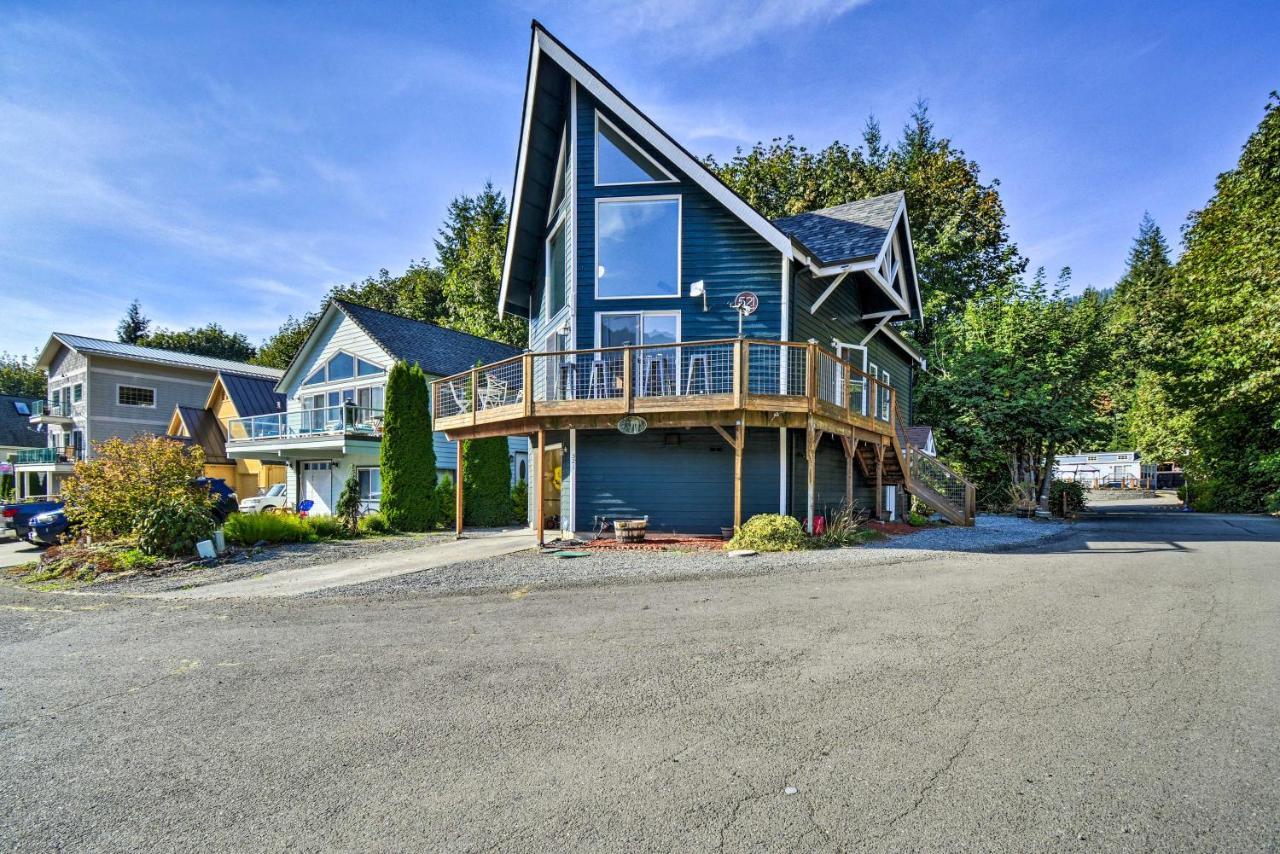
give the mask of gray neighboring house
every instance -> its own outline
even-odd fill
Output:
[[[18,497],[60,494],[63,481],[77,461],[92,456],[92,444],[114,437],[129,438],[144,434],[165,435],[176,406],[204,407],[213,379],[220,371],[279,380],[282,371],[232,361],[169,351],[70,334],[54,332],[35,363],[48,374],[47,400],[33,402],[28,423],[44,431],[43,446],[18,452],[15,466]]]
[[[43,431],[30,425],[30,416],[37,399],[24,396],[8,395],[0,395],[0,498],[8,492],[8,477],[14,474],[13,466],[19,452],[46,446],[46,437]]]

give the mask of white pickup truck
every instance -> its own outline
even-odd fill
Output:
[[[257,495],[239,501],[239,508],[241,513],[251,513],[274,512],[283,508],[286,502],[286,485],[282,483],[273,485]]]

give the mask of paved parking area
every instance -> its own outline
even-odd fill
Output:
[[[37,547],[7,535],[0,535],[0,569],[26,563],[31,561],[38,560],[41,549]]]
[[[1273,850],[1280,845],[1280,521],[1264,518],[1118,512],[1113,508],[1065,538],[1024,553],[943,555],[914,561],[752,577],[438,597],[412,594],[226,601],[131,600],[0,590],[0,842],[17,849],[646,850]]]

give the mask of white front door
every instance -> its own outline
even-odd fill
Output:
[[[332,511],[333,463],[328,461],[302,462],[302,500],[310,500],[314,503],[309,514],[316,515],[331,515]]]

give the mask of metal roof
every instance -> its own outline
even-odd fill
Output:
[[[29,423],[31,407],[37,399],[23,396],[0,395],[0,446],[15,447],[44,447],[47,443],[46,434],[33,428]],[[25,403],[28,411],[25,415],[16,406],[20,403]]]
[[[288,397],[275,391],[277,380],[273,378],[250,376],[225,371],[220,373],[220,379],[238,414],[243,417],[267,414],[286,411]]]
[[[188,438],[203,449],[206,463],[223,463],[228,462],[225,437],[221,427],[213,413],[206,409],[194,406],[178,405],[176,411],[188,434]]]
[[[47,368],[55,349],[56,342],[83,354],[94,354],[210,372],[224,371],[278,380],[283,374],[279,370],[228,360],[184,353],[58,332],[54,332],[37,360],[37,366]]]
[[[876,257],[889,239],[895,217],[904,197],[901,191],[774,220],[773,224],[812,252],[819,263],[825,265]]]

